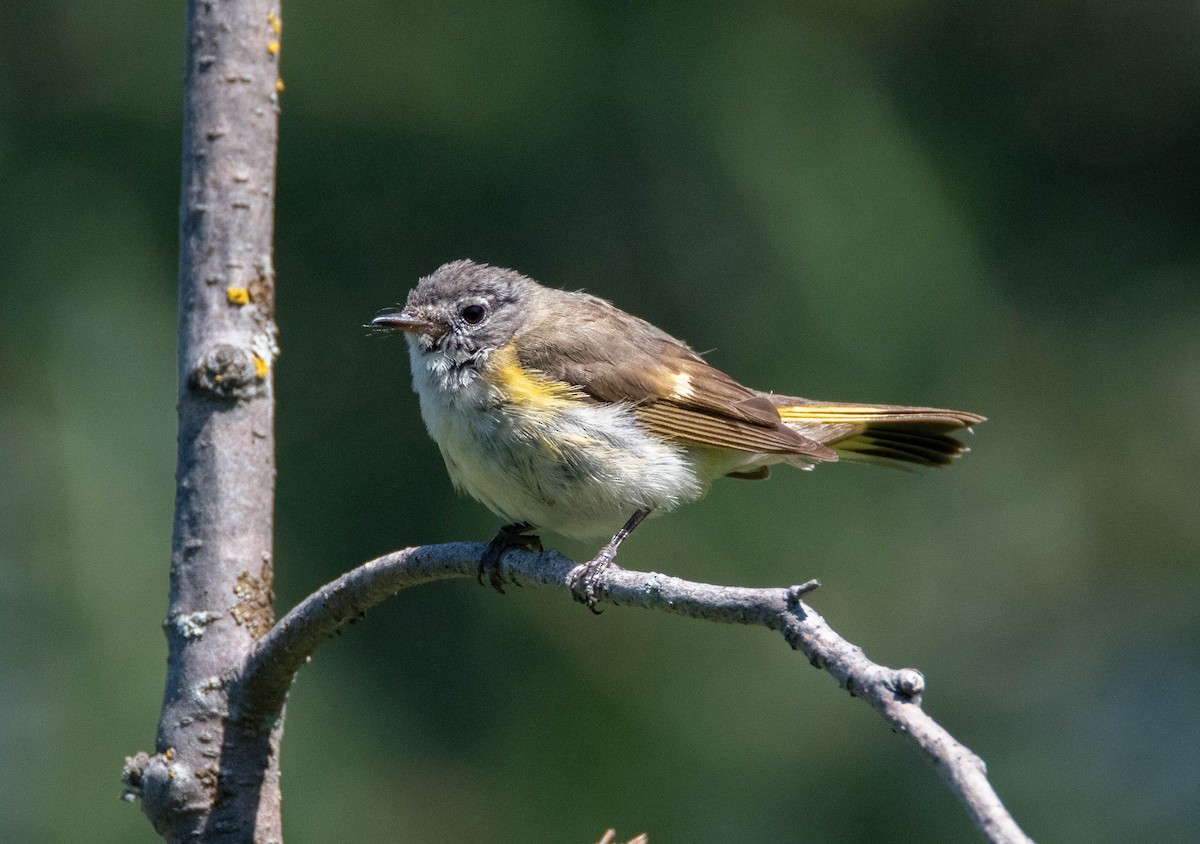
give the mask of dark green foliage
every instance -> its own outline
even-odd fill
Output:
[[[1200,407],[1200,33],[1191,3],[1033,2],[603,4],[570,2],[292,3],[286,5],[276,263],[279,281],[277,584],[282,608],[359,561],[407,543],[491,537],[498,524],[480,505],[456,497],[419,419],[402,343],[367,337],[360,326],[443,261],[464,257],[515,267],[550,285],[589,289],[683,338],[743,383],[814,398],[963,407],[989,416],[955,468],[917,474],[818,469],[753,484],[720,483],[708,500],[642,527],[621,552],[624,565],[755,586],[823,580],[813,605],[877,661],[924,670],[929,711],[988,761],[993,782],[1024,829],[1044,841],[1192,840],[1200,829],[1200,616]],[[150,748],[160,698],[174,463],[175,293],[183,5],[8,0],[0,5],[0,711],[0,840],[156,841],[141,813],[116,801],[122,756]],[[660,842],[970,840],[968,821],[933,773],[869,713],[771,636],[612,609],[597,619],[567,599],[457,582],[402,595],[323,648],[294,686],[282,753],[287,841],[595,841],[608,826]],[[582,559],[596,548],[545,540]]]

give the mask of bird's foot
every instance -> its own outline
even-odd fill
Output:
[[[574,599],[586,605],[595,614],[601,614],[601,610],[597,609],[596,605],[602,593],[605,572],[612,564],[616,549],[606,545],[594,559],[577,568],[571,576],[570,585]]]
[[[506,551],[512,548],[521,548],[536,552],[544,550],[539,536],[527,533],[534,527],[527,523],[517,523],[501,527],[494,538],[490,541],[483,554],[478,565],[477,580],[482,586],[485,573],[492,587],[503,595],[503,580],[500,564],[501,558]]]
[[[604,586],[605,570],[612,565],[619,546],[650,512],[650,509],[639,509],[633,513],[623,526],[601,550],[595,558],[577,569],[571,576],[569,584],[575,599],[584,604],[595,614],[600,614],[596,606]]]

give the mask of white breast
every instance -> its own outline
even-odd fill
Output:
[[[564,408],[545,409],[508,403],[469,366],[455,367],[443,354],[426,351],[409,342],[414,386],[428,432],[439,446],[453,482],[509,522],[524,522],[575,538],[611,535],[638,509],[667,510],[702,496],[706,483],[697,476],[695,462],[688,450],[653,437],[642,429],[626,405],[574,404]]]

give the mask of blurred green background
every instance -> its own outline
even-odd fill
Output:
[[[845,465],[776,475],[769,484],[720,483],[707,500],[643,527],[621,553],[624,565],[724,583],[776,586],[821,577],[813,606],[876,660],[926,672],[928,710],[988,761],[993,782],[1027,832],[1044,841],[1196,840],[1200,835],[1200,294],[1200,20],[1193,2],[1121,3],[1099,0],[697,3],[294,1],[286,4],[276,258],[279,282],[277,581],[281,609],[358,562],[407,544],[490,537],[497,523],[482,506],[455,496],[410,394],[404,344],[366,337],[360,325],[445,260],[468,257],[518,268],[551,285],[592,290],[680,335],[747,384],[820,398],[948,405],[989,415],[958,467],[915,475]],[[123,756],[151,748],[164,674],[163,619],[173,502],[176,245],[183,3],[4,0],[0,23],[0,841],[155,842],[138,808],[117,801]],[[393,599],[323,648],[294,685],[283,746],[287,841],[593,842],[608,825],[664,842],[971,841],[968,820],[933,771],[879,720],[771,634],[612,608],[597,619],[561,595],[511,589],[505,597],[466,581],[428,586]],[[547,539],[578,558],[595,547]]]

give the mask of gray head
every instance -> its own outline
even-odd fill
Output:
[[[430,275],[422,278],[408,296],[405,306],[401,312],[380,314],[371,323],[372,328],[404,331],[414,347],[425,352],[440,352],[459,362],[475,357],[483,350],[492,350],[506,344],[528,319],[538,291],[543,290],[536,282],[514,271],[460,259],[444,265]]]

